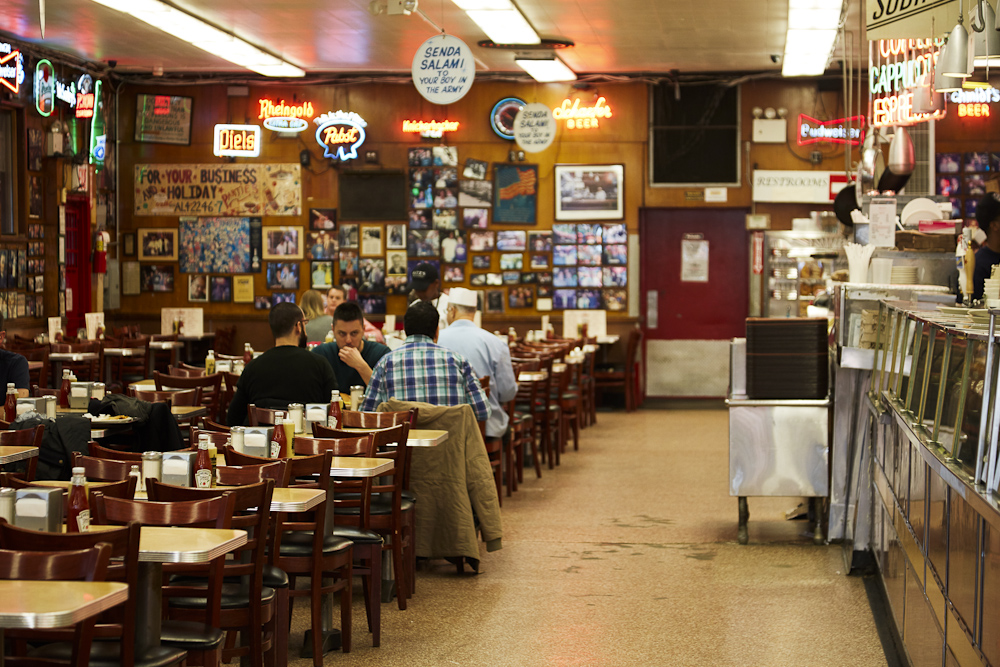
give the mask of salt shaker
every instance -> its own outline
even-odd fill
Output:
[[[244,445],[245,427],[241,426],[235,426],[231,428],[230,436],[231,438],[231,443],[235,451],[239,453],[245,453]]]
[[[303,433],[303,419],[304,405],[300,403],[292,403],[288,405],[288,416],[294,425],[294,431],[297,433]]]
[[[13,525],[14,517],[15,489],[8,487],[0,488],[0,517]]]
[[[147,451],[142,454],[142,479],[154,478],[159,481],[162,476],[162,453],[157,451]]]

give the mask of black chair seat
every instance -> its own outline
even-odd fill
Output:
[[[162,645],[147,651],[143,656],[136,656],[135,667],[167,667],[178,664],[185,660],[187,654],[186,650],[169,646]],[[120,651],[120,643],[116,641],[108,641],[94,640],[91,647],[89,665],[100,667],[117,667],[121,666]],[[73,647],[71,643],[58,642],[45,645],[28,653],[31,658],[45,658],[66,661],[71,659]]]
[[[295,557],[309,557],[312,553],[313,532],[309,531],[289,531],[284,534],[280,546],[280,552],[282,556]],[[353,546],[353,542],[349,539],[332,536],[325,536],[323,543],[323,554],[329,554],[348,549]]]
[[[371,501],[371,515],[386,515],[392,513],[392,505],[390,501],[376,500]],[[345,516],[358,516],[360,513],[360,508],[354,507],[349,508],[339,508],[335,509],[335,514]],[[414,506],[413,501],[401,500],[401,512],[413,511]]]
[[[263,585],[273,588],[287,588],[290,584],[288,576],[284,571],[277,567],[266,563],[263,567]],[[206,586],[206,578],[200,577],[181,575],[175,575],[170,577],[170,583],[174,585],[183,586]],[[224,583],[240,583],[241,577],[224,577]]]
[[[401,496],[402,500],[411,502],[415,503],[417,500],[416,494],[412,491],[403,489],[401,492]]]
[[[220,646],[224,638],[224,633],[220,630],[195,621],[162,620],[161,641],[166,645],[191,651],[212,651]]]
[[[248,593],[240,583],[222,583],[221,608],[227,610],[246,608],[251,604]],[[169,606],[186,609],[199,609],[207,606],[207,597],[195,596],[189,597],[175,597],[168,600]],[[264,586],[261,592],[260,602],[266,604],[273,601],[275,594],[274,589]]]
[[[382,544],[383,540],[382,536],[370,530],[363,530],[357,527],[349,526],[335,526],[334,531],[334,536],[340,538],[348,539],[357,544]]]

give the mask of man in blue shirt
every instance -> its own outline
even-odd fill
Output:
[[[478,421],[488,421],[491,409],[477,376],[465,358],[436,344],[439,315],[433,304],[425,301],[415,301],[408,309],[404,317],[404,328],[408,337],[403,345],[381,359],[374,370],[361,407],[362,411],[375,411],[378,405],[392,397],[404,401],[416,401],[445,406],[468,404],[472,407]]]
[[[499,338],[476,325],[474,320],[477,309],[477,292],[463,288],[457,287],[450,290],[447,314],[450,325],[439,333],[438,344],[460,354],[467,359],[478,377],[490,377],[489,403],[491,407],[491,415],[486,424],[487,437],[494,438],[501,437],[506,433],[509,417],[501,406],[514,398],[518,389],[507,344]]]
[[[28,362],[24,356],[4,349],[0,349],[0,389],[5,392],[8,383],[13,383],[18,391],[18,396],[27,398],[29,394],[28,390],[30,380]],[[7,335],[3,316],[0,314],[0,348],[5,348]]]
[[[390,350],[386,345],[373,341],[366,341],[364,336],[365,330],[363,314],[361,308],[354,302],[346,301],[337,306],[333,313],[333,326],[334,342],[319,345],[313,351],[326,359],[332,367],[341,391],[349,392],[351,387],[356,385],[367,386],[370,380],[373,368]]]

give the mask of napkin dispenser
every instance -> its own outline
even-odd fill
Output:
[[[194,486],[193,475],[197,452],[193,451],[173,451],[162,453],[161,483],[189,487]]]
[[[71,382],[68,401],[70,409],[87,409],[89,401],[92,382]]]
[[[267,427],[261,426],[259,427],[246,427],[244,435],[244,454],[260,457],[270,458],[270,444],[274,429],[271,425]]]
[[[30,487],[32,488],[17,489],[15,493],[14,510],[14,525],[21,528],[49,532],[61,532],[64,519],[64,489],[58,488]]]
[[[317,422],[326,427],[329,407],[329,403],[306,403],[304,409],[304,431],[311,434],[312,430],[311,423]]]
[[[46,402],[44,397],[40,397],[36,398],[17,398],[16,413],[18,417],[26,412],[34,411],[43,416],[46,416]]]

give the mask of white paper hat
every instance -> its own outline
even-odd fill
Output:
[[[455,305],[476,308],[478,303],[477,292],[475,291],[460,287],[453,287],[448,294],[448,302]]]

